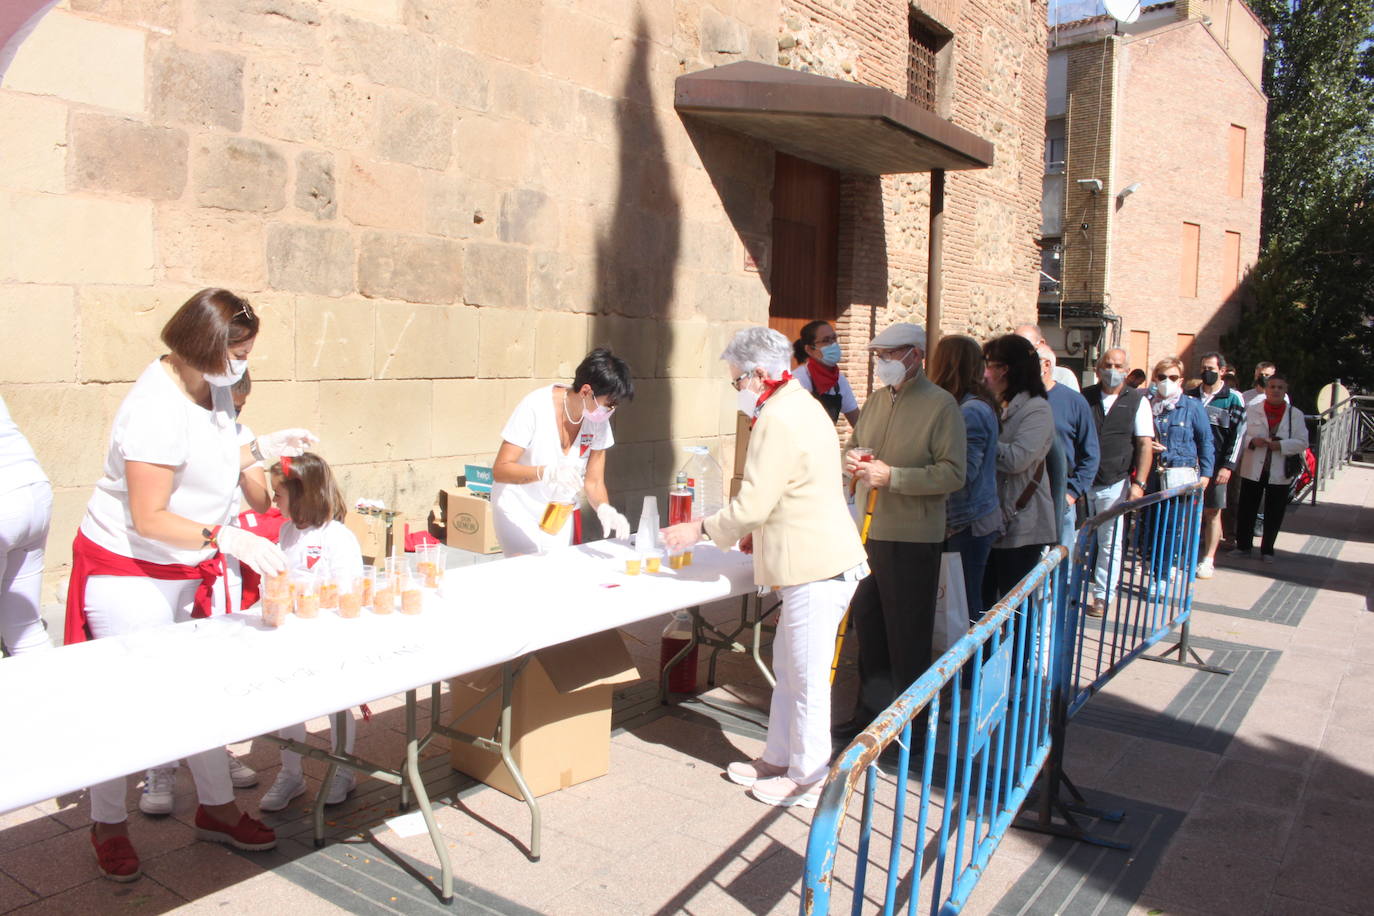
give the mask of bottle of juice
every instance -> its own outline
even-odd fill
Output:
[[[692,520],[692,508],[693,498],[687,482],[687,474],[681,470],[676,476],[675,482],[669,493],[669,526]]]
[[[674,613],[662,634],[660,656],[660,671],[686,646],[691,642],[693,623],[691,613],[681,609]],[[678,693],[694,693],[697,689],[698,657],[699,644],[693,644],[689,652],[668,675],[668,691]]]

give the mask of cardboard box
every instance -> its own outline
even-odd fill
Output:
[[[441,501],[445,522],[446,544],[450,547],[483,554],[499,553],[501,549],[494,530],[493,512],[490,500],[476,495],[465,487],[442,490]]]
[[[751,421],[744,414],[736,412],[736,418],[735,447],[733,477],[738,478],[742,476],[746,457],[748,443],[751,431]]]
[[[638,680],[638,671],[616,630],[610,630],[535,652],[517,678],[512,699],[511,753],[533,795],[540,796],[608,773],[612,694],[615,685]],[[522,797],[499,755],[459,741],[451,741],[451,766],[515,798]],[[456,716],[475,706],[488,692],[501,690],[500,668],[491,668],[451,680],[450,707]],[[491,737],[500,714],[498,697],[486,703],[452,726],[469,734]]]
[[[366,515],[350,509],[345,518],[345,525],[357,537],[365,563],[372,564],[379,558],[390,556],[399,543],[402,550],[404,546],[401,542],[407,521],[404,515],[395,515],[390,526],[382,516]]]

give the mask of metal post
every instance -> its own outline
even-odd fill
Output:
[[[930,174],[929,232],[927,276],[927,311],[926,316],[927,352],[931,351],[941,335],[943,254],[945,191],[945,170],[936,168]]]
[[[419,762],[419,740],[416,733],[416,690],[406,692],[406,754],[405,773],[411,790],[414,794],[440,863],[441,873],[441,898],[444,903],[451,903],[453,896],[453,879],[451,863],[444,838],[438,827],[422,777]]]

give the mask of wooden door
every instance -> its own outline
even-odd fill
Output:
[[[837,315],[839,176],[834,170],[778,152],[775,162],[775,176],[772,195],[773,209],[769,325],[794,341],[805,324],[818,319],[834,321]]]
[[[1152,371],[1153,366],[1149,361],[1150,334],[1148,331],[1132,330],[1129,335],[1129,346],[1128,351],[1129,363],[1128,370],[1139,368],[1149,376]]]

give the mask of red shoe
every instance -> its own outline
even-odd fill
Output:
[[[94,827],[91,829],[91,840],[98,862],[98,866],[104,877],[117,882],[132,882],[141,876],[141,868],[139,857],[127,836],[112,836],[103,841],[97,841]]]
[[[275,832],[264,824],[243,812],[236,825],[231,826],[223,823],[210,816],[203,805],[198,805],[195,816],[196,837],[203,840],[226,843],[244,851],[263,851],[273,849],[276,844]]]

